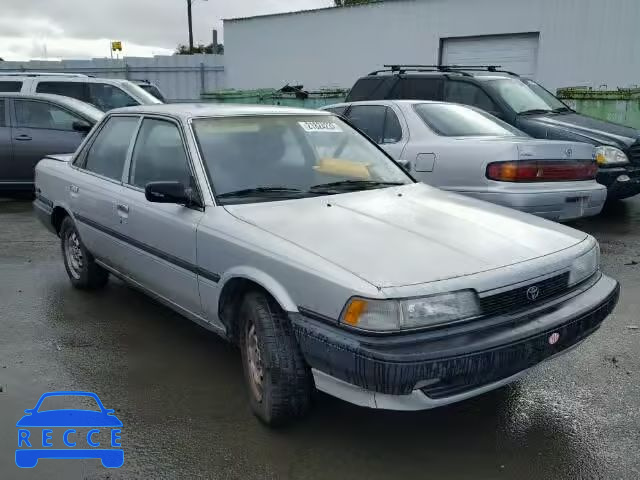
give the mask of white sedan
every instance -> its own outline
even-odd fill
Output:
[[[335,104],[323,108],[341,115],[371,138],[398,162],[406,166],[417,180],[438,187],[558,221],[564,221],[600,214],[606,199],[606,188],[596,182],[597,167],[593,145],[575,142],[534,139],[486,112],[472,107],[449,103],[405,100],[388,100]]]

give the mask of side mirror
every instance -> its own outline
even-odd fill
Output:
[[[72,130],[85,134],[87,134],[92,128],[94,126],[86,122],[80,121],[74,121],[72,124]]]
[[[395,161],[406,171],[409,172],[411,171],[411,163],[407,160],[402,159],[400,160],[401,159]]]
[[[166,203],[186,205],[191,205],[193,202],[191,195],[180,181],[162,181],[160,182],[151,182],[146,185],[145,190],[145,197],[149,202],[158,203]]]

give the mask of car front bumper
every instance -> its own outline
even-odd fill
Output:
[[[608,188],[608,199],[622,199],[630,197],[640,193],[640,166],[630,166],[626,167],[600,168],[597,175],[597,181]]]
[[[300,348],[313,373],[317,388],[349,402],[369,407],[396,410],[416,410],[432,408],[466,399],[514,381],[535,365],[571,349],[597,330],[605,318],[611,313],[618,301],[619,284],[611,278],[601,275],[573,291],[536,308],[516,315],[498,317],[480,322],[482,328],[474,328],[474,321],[467,324],[412,333],[391,335],[369,335],[331,325],[326,321],[297,314],[290,314]],[[551,340],[553,334],[560,335],[555,344]]]

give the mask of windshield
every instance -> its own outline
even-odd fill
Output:
[[[193,121],[193,127],[205,166],[218,201],[223,204],[276,200],[337,193],[413,182],[411,178],[365,137],[334,116],[306,116],[280,115],[268,116],[213,118],[197,119]]]
[[[166,100],[156,86],[151,84],[139,84],[138,86],[155,97],[162,102],[166,102]]]
[[[415,104],[414,108],[419,117],[438,135],[452,137],[477,136],[525,136],[527,135],[487,113],[477,109],[456,104],[434,103]]]
[[[129,81],[123,81],[120,85],[124,90],[131,94],[139,101],[144,105],[157,104],[164,103],[137,85]]]
[[[544,111],[563,110],[568,108],[564,104],[549,92],[532,80],[524,79],[501,78],[501,79],[486,80],[516,113],[522,113],[530,111]]]

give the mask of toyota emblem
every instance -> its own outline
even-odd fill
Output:
[[[540,289],[536,286],[533,286],[528,288],[526,294],[527,298],[531,301],[535,301],[538,297],[540,293]]]
[[[558,342],[560,338],[560,334],[556,332],[552,333],[548,339],[548,343],[551,345],[555,345]]]
[[[573,153],[573,152],[571,148],[567,148],[569,149],[566,149],[565,153],[567,158],[571,158]]]

